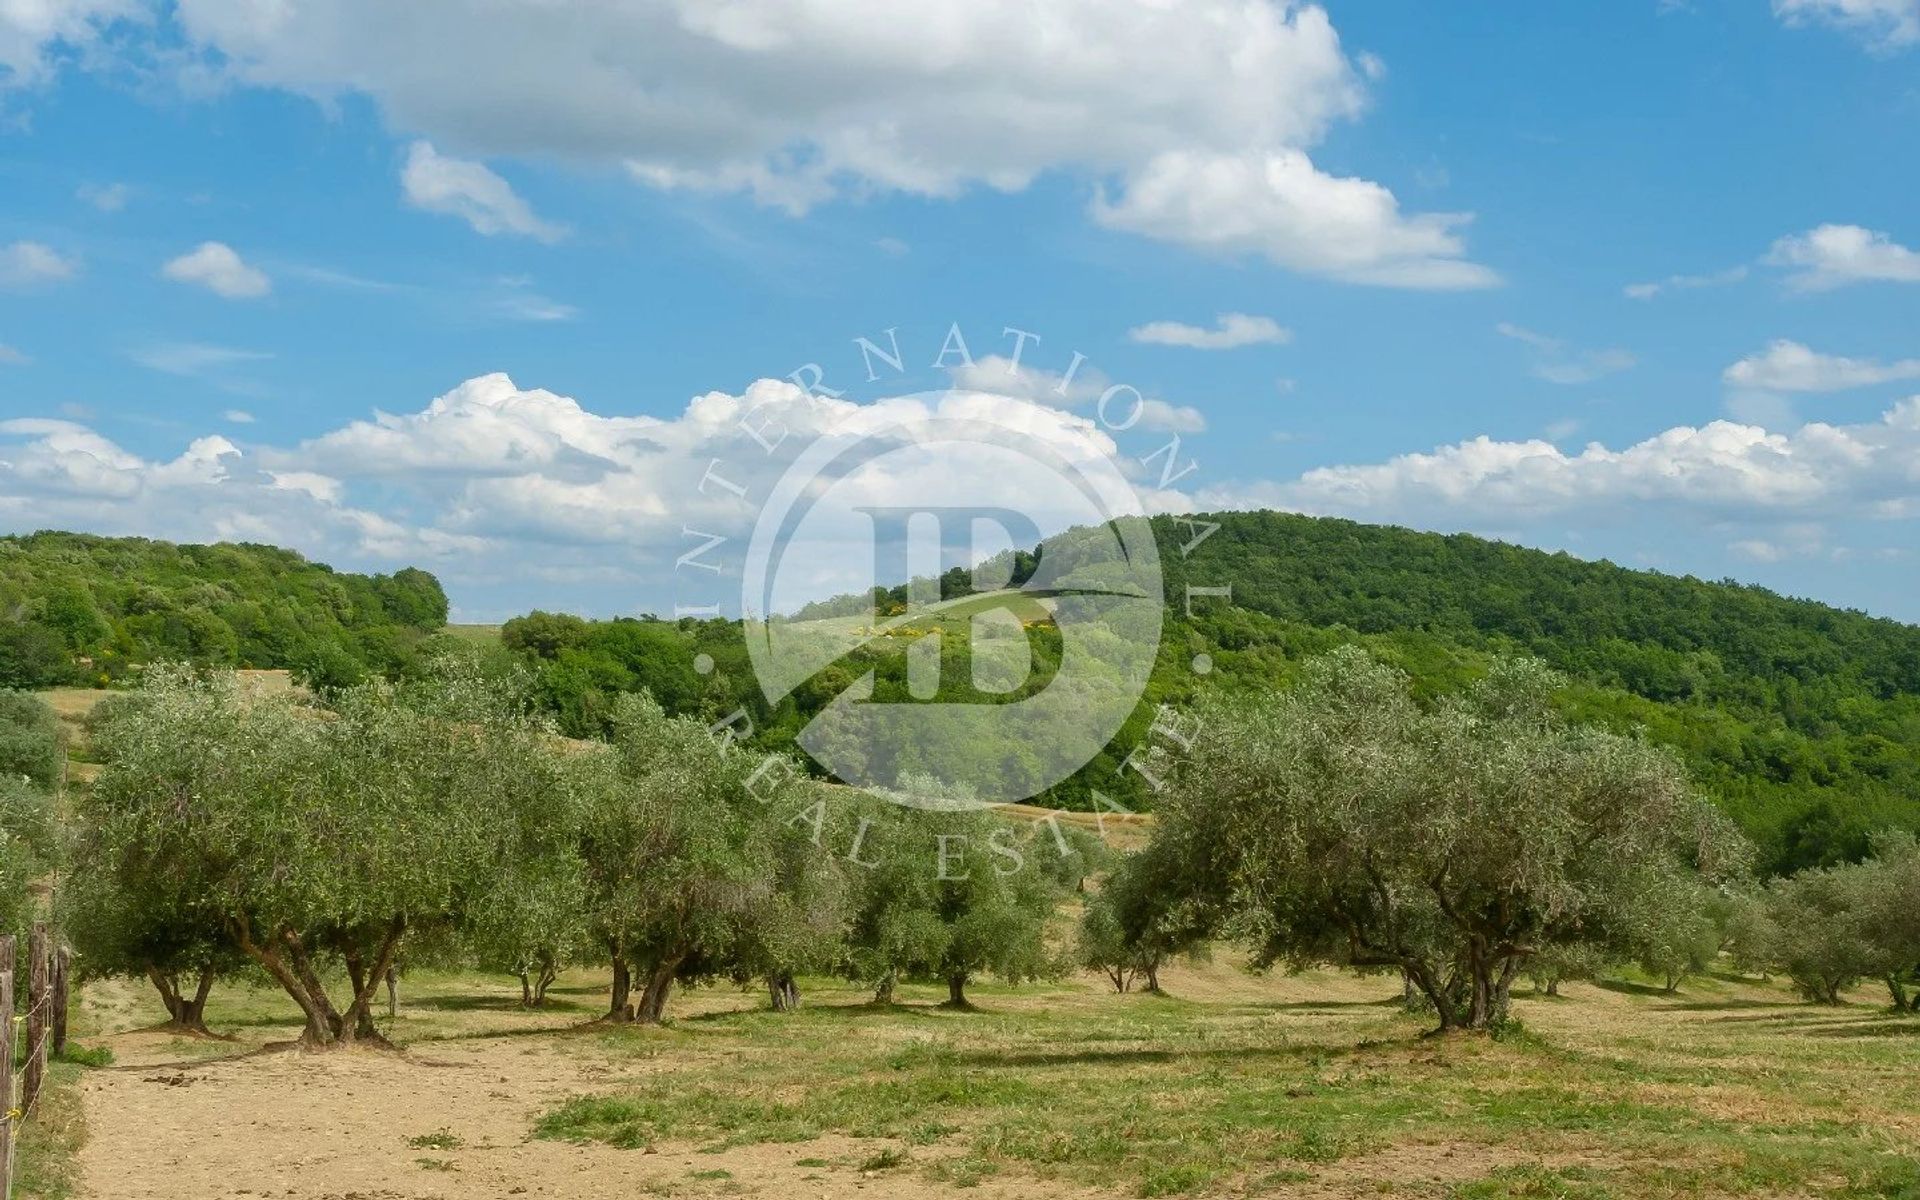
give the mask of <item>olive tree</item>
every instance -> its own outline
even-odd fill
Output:
[[[44,791],[55,789],[63,780],[65,757],[65,738],[57,716],[49,705],[39,697],[27,692],[0,690],[0,779],[23,779],[29,784]]]
[[[243,955],[277,982],[304,1014],[302,1045],[315,1048],[381,1041],[371,1016],[371,1001],[410,932],[433,933],[460,926],[558,809],[568,787],[554,740],[510,692],[448,660],[406,686],[365,685],[336,692],[332,711],[314,711],[292,697],[243,694],[230,676],[197,676],[181,670],[151,670],[140,703],[119,708],[102,730],[105,765],[83,818],[107,854],[140,880],[177,879]],[[331,964],[342,966],[349,982],[343,1002],[336,1002],[323,979]]]
[[[1708,969],[1721,951],[1730,914],[1718,891],[1696,879],[1656,875],[1628,905],[1628,943],[1642,971],[1661,981],[1664,993],[1674,995],[1687,977]]]
[[[1159,970],[1166,961],[1177,956],[1200,956],[1217,921],[1217,914],[1181,893],[1175,862],[1162,845],[1129,854],[1120,859],[1097,890],[1087,898],[1075,947],[1081,967],[1102,972],[1119,993],[1128,992],[1136,981],[1143,981],[1146,991],[1160,993]]]
[[[670,717],[649,696],[623,695],[613,713],[613,753],[596,762],[583,817],[581,849],[586,874],[589,924],[613,965],[613,981],[608,1020],[659,1023],[674,984],[731,975],[748,926],[774,912],[781,882],[776,849],[798,785],[798,770],[784,760],[761,757],[713,735],[698,720]],[[631,998],[636,979],[641,989],[637,1005]]]
[[[967,1008],[966,986],[981,973],[1015,984],[1057,975],[1063,965],[1048,949],[1048,932],[1065,891],[1062,871],[1045,857],[1059,853],[1050,838],[985,811],[925,812],[899,807],[868,820],[851,876],[855,892],[847,969],[851,978],[874,986],[878,1003],[890,1002],[897,979],[944,982],[950,1007]]]
[[[1873,857],[1864,865],[1863,919],[1876,949],[1877,967],[1888,988],[1894,1009],[1920,1013],[1920,989],[1909,994],[1908,987],[1920,983],[1920,839],[1908,831],[1882,833],[1875,841]]]
[[[1552,704],[1561,678],[1529,659],[1498,661],[1486,679],[1466,693],[1425,708],[1414,700],[1406,675],[1348,647],[1310,662],[1291,692],[1213,702],[1198,713],[1199,735],[1167,783],[1157,838],[1178,862],[1187,895],[1223,906],[1232,932],[1254,945],[1260,960],[1302,966],[1321,962],[1400,972],[1434,1008],[1442,1031],[1487,1028],[1502,1018],[1513,981],[1533,956],[1558,945],[1604,939],[1632,920],[1648,882],[1733,872],[1743,863],[1744,848],[1668,755],[1635,739],[1565,723]]]
[[[792,789],[790,803],[766,811],[774,826],[767,831],[765,867],[772,885],[756,909],[737,924],[734,944],[726,950],[727,972],[742,987],[757,982],[765,985],[773,1010],[781,1012],[796,1010],[801,1002],[799,977],[835,973],[845,958],[852,889],[848,863],[832,851],[845,843],[857,826],[850,826],[848,808],[834,805],[822,787]]]
[[[1755,923],[1757,948],[1753,956],[1787,975],[1806,999],[1817,1003],[1840,1004],[1843,994],[1867,978],[1884,980],[1896,1010],[1914,1009],[1906,987],[1920,964],[1920,843],[1911,834],[1895,833],[1876,838],[1873,857],[1860,863],[1810,869],[1772,883],[1767,889],[1763,917]]]

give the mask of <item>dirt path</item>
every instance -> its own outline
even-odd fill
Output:
[[[632,1076],[551,1048],[546,1038],[502,1038],[436,1044],[399,1056],[367,1052],[316,1055],[276,1052],[185,1066],[132,1067],[88,1073],[82,1088],[90,1135],[81,1155],[82,1195],[105,1198],[299,1197],[308,1200],[384,1200],[391,1197],[734,1195],[923,1197],[947,1190],[904,1173],[864,1174],[858,1166],[885,1144],[830,1136],[802,1143],[759,1145],[712,1153],[689,1147],[655,1153],[529,1139],[533,1114],[562,1096],[606,1088]],[[1032,1195],[1032,1183],[987,1181],[972,1191],[985,1200]],[[143,1035],[106,1039],[137,1052]],[[828,1160],[834,1166],[801,1166],[801,1160]]]

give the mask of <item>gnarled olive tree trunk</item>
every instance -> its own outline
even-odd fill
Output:
[[[212,967],[205,967],[200,972],[195,990],[190,996],[181,990],[179,973],[165,972],[150,964],[146,968],[148,977],[160,994],[169,1015],[167,1029],[177,1032],[208,1037],[214,1036],[205,1024],[204,1013],[206,1004],[217,973]]]
[[[352,983],[352,994],[345,1012],[335,1008],[313,965],[312,952],[298,931],[282,927],[273,937],[258,939],[245,917],[233,921],[231,930],[240,949],[274,978],[300,1008],[307,1020],[299,1044],[306,1049],[348,1048],[360,1042],[392,1048],[373,1025],[370,1013],[374,991],[385,979],[406,929],[406,918],[395,915],[380,935],[370,962],[358,946],[342,951]]]

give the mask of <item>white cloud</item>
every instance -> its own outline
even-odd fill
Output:
[[[78,271],[77,261],[61,255],[45,244],[22,240],[0,247],[0,287],[25,288],[72,278]]]
[[[560,240],[566,233],[564,227],[540,219],[507,181],[481,163],[441,155],[426,141],[415,141],[410,148],[401,176],[403,195],[408,205],[426,211],[464,219],[475,231],[485,235],[514,234],[549,243]]]
[[[1203,491],[1197,499],[1203,507],[1261,506],[1410,524],[1505,522],[1580,514],[1616,521],[1655,520],[1649,513],[1688,514],[1704,521],[1782,522],[1872,515],[1894,517],[1920,514],[1920,396],[1895,405],[1876,423],[1848,426],[1813,423],[1787,434],[1727,421],[1673,428],[1618,451],[1596,443],[1570,455],[1546,440],[1500,441],[1484,436],[1429,452],[1402,455],[1380,464],[1321,467],[1290,481],[1229,485]]]
[[[1661,280],[1627,285],[1622,291],[1629,299],[1650,300],[1665,292],[1679,290],[1693,290],[1726,286],[1744,281],[1750,274],[1749,267],[1742,265],[1717,272],[1702,274],[1674,274]]]
[[[1920,0],[1773,0],[1774,13],[1790,25],[1814,22],[1831,25],[1857,33],[1877,48],[1892,49],[1920,42]]]
[[[1581,350],[1571,347],[1562,339],[1543,334],[1503,320],[1495,325],[1496,332],[1532,347],[1537,353],[1533,374],[1544,381],[1565,386],[1582,385],[1631,368],[1637,363],[1637,357],[1624,349]]]
[[[136,349],[129,356],[138,364],[160,372],[189,377],[198,376],[247,363],[267,360],[273,357],[267,353],[199,343],[161,343]]]
[[[222,412],[222,419],[232,424],[253,424],[256,419],[253,414],[244,410],[230,409]]]
[[[263,272],[248,264],[228,245],[215,241],[208,241],[164,264],[161,273],[167,279],[205,288],[227,299],[250,299],[264,297],[271,291],[271,281]]]
[[[215,51],[235,78],[330,100],[349,90],[373,96],[392,125],[475,154],[620,165],[649,187],[747,192],[761,202],[797,211],[837,198],[892,191],[945,199],[977,187],[1016,192],[1049,171],[1108,186],[1095,211],[1108,225],[1224,253],[1263,255],[1292,268],[1367,283],[1420,287],[1482,286],[1493,275],[1465,260],[1457,216],[1401,214],[1391,192],[1375,182],[1322,175],[1305,155],[1338,122],[1359,118],[1382,65],[1370,56],[1350,58],[1323,7],[1266,0],[1047,0],[922,0],[910,14],[849,0],[649,0],[571,8],[561,21],[547,7],[462,0],[397,8],[386,0],[328,0],[266,6],[235,0],[181,0],[175,11],[190,42]],[[1188,207],[1176,202],[1185,188],[1205,185],[1207,200]],[[1235,215],[1232,236],[1213,236],[1220,215]]]
[[[742,539],[774,481],[803,446],[825,432],[880,431],[899,446],[912,447],[915,435],[895,426],[928,418],[987,419],[1071,461],[1121,455],[1118,445],[1090,416],[976,388],[859,403],[813,395],[787,381],[759,380],[737,394],[714,392],[695,397],[672,417],[604,416],[552,391],[520,388],[504,374],[473,378],[413,412],[352,421],[296,445],[240,447],[222,436],[202,437],[173,459],[147,460],[74,420],[0,421],[0,528],[63,526],[182,539],[229,538],[275,542],[342,565],[379,566],[420,558],[448,578],[524,589],[529,581],[592,582],[605,608],[671,599],[672,560],[688,548],[685,526]],[[862,464],[852,477],[871,503],[905,503],[939,489],[986,484],[999,492],[980,499],[1028,512],[1044,527],[1051,518],[1012,480],[943,444],[902,462],[884,456]],[[1183,494],[1156,491],[1147,472],[1139,503],[1155,510],[1189,505]],[[742,422],[788,436],[771,456],[744,433]],[[843,591],[837,572],[860,564],[823,563],[822,587]],[[541,597],[523,589],[523,607]]]
[[[1770,265],[1794,269],[1787,283],[1798,290],[1821,291],[1866,282],[1920,283],[1920,253],[1893,241],[1888,234],[1853,225],[1825,224],[1803,234],[1784,237],[1775,242],[1765,260]]]
[[[143,8],[138,0],[8,0],[0,5],[0,88],[29,85],[40,82],[50,69],[58,49],[82,50],[96,42],[101,25],[116,18],[138,15]]]
[[[1212,329],[1171,321],[1155,321],[1133,328],[1128,333],[1129,340],[1137,343],[1176,346],[1204,350],[1222,350],[1261,344],[1285,344],[1292,340],[1292,332],[1269,317],[1230,312],[1219,315]]]
[[[143,459],[83,425],[56,419],[0,420],[0,525],[10,528],[68,527],[109,534],[152,536],[180,540],[257,540],[298,547],[311,553],[392,561],[420,559],[429,563],[453,553],[474,551],[477,541],[428,529],[414,529],[374,512],[345,505],[309,479],[278,477],[258,469],[240,449],[218,435],[196,438],[175,459],[160,461]]]
[[[4,343],[0,343],[0,365],[27,365],[32,361],[26,354],[15,347]]]
[[[89,183],[81,185],[76,192],[77,198],[102,212],[118,212],[125,208],[131,193],[127,184],[117,182],[103,185]]]
[[[992,354],[949,371],[954,388],[1007,396],[1054,408],[1091,409],[1116,385],[1102,372],[1093,368],[1081,368],[1069,379],[1063,374],[1021,363],[1016,367],[1012,359]],[[1138,409],[1137,427],[1143,431],[1185,434],[1203,432],[1207,426],[1204,415],[1194,407],[1173,404],[1123,386],[1107,403],[1112,423],[1130,422]]]
[[[1402,214],[1391,191],[1372,181],[1324,175],[1301,150],[1219,153],[1169,149],[1132,172],[1116,199],[1100,196],[1093,215],[1104,225],[1227,255],[1260,255],[1279,266],[1348,282],[1424,289],[1468,289],[1492,286],[1500,281],[1493,271],[1467,260],[1458,229],[1471,219],[1467,214]]]
[[[1920,378],[1920,358],[1887,363],[1822,354],[1794,341],[1783,339],[1772,342],[1766,350],[1727,366],[1722,379],[1730,386],[1768,391],[1822,393]]]

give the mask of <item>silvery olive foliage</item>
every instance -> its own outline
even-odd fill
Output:
[[[1300,966],[1321,962],[1400,972],[1432,1005],[1443,1029],[1487,1027],[1503,1019],[1510,986],[1533,957],[1567,945],[1626,943],[1669,889],[1737,874],[1746,866],[1746,845],[1692,787],[1674,758],[1633,738],[1567,724],[1553,706],[1561,678],[1533,660],[1502,660],[1468,693],[1425,706],[1415,701],[1406,675],[1351,647],[1313,661],[1290,692],[1215,702],[1200,713],[1204,733],[1167,787],[1156,850],[1178,862],[1181,891],[1190,904],[1216,906],[1226,931],[1253,945],[1260,959]]]
[[[1907,832],[1888,832],[1875,837],[1872,856],[1861,862],[1807,870],[1772,882],[1744,916],[1741,956],[1749,966],[1783,972],[1808,1001],[1840,1004],[1843,994],[1867,979],[1884,981],[1895,1009],[1920,1012],[1920,892],[1920,839]]]
[[[950,1007],[968,1007],[967,985],[983,974],[1012,985],[1060,975],[1066,966],[1049,943],[1056,914],[1091,851],[1076,839],[1067,839],[1065,852],[1044,825],[1024,830],[987,811],[931,812],[886,806],[875,813],[859,846],[859,861],[849,872],[853,897],[846,971],[850,979],[873,986],[877,1002],[890,1002],[898,980],[945,983]]]
[[[122,909],[194,925],[203,936],[219,935],[284,988],[306,1018],[302,1042],[315,1048],[377,1039],[371,999],[411,935],[433,935],[471,923],[515,868],[550,848],[554,829],[567,830],[575,790],[566,751],[543,723],[527,717],[513,690],[454,655],[406,685],[370,684],[338,691],[323,711],[294,696],[249,693],[233,677],[165,667],[149,671],[135,703],[119,705],[97,731],[104,771],[75,813],[81,835],[124,892],[140,898]],[[343,1003],[337,1003],[326,980],[337,966],[349,979]]]

